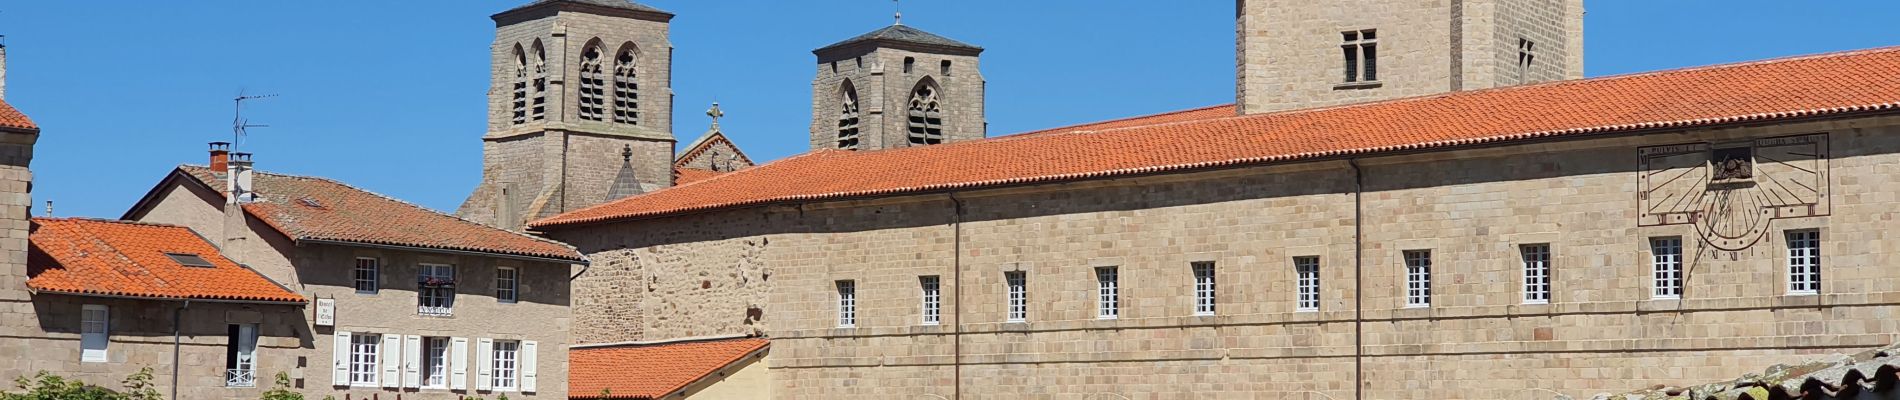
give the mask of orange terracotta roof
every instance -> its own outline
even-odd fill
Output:
[[[132,222],[63,218],[33,218],[30,239],[28,288],[42,292],[168,299],[202,299],[304,303],[304,298],[252,270],[225,257],[211,244],[190,229],[178,226]],[[196,255],[208,263],[208,267],[182,265],[167,253]]]
[[[675,393],[766,347],[769,340],[759,338],[735,339],[686,342],[664,344],[579,348],[570,349],[569,358],[569,397],[575,399],[600,399],[602,391],[608,391],[611,399],[659,399]]]
[[[573,247],[554,241],[495,228],[434,211],[328,179],[259,172],[253,176],[255,190],[263,200],[244,205],[245,211],[288,237],[298,241],[325,241],[425,248],[535,257],[580,262],[585,258]],[[178,170],[223,194],[223,173],[213,173],[209,167],[183,164]]]
[[[37,125],[24,114],[3,100],[0,100],[0,128],[9,128],[13,129],[39,131]]]
[[[538,229],[775,203],[892,195],[1358,156],[1403,151],[1415,151],[1553,137],[1597,135],[1894,110],[1900,103],[1900,74],[1872,73],[1900,69],[1900,46],[1868,50],[1658,72],[1451,93],[1344,106],[1080,131],[1011,136],[931,146],[874,151],[817,151],[732,173],[714,180],[652,192],[535,221],[530,225]]]
[[[1220,105],[1109,120],[1027,132],[1003,137],[1018,137],[1054,133],[1063,133],[1081,131],[1093,131],[1138,126],[1228,117],[1237,116],[1238,108],[1232,104]]]
[[[683,185],[725,174],[726,172],[713,171],[709,170],[690,168],[675,168],[675,185]]]

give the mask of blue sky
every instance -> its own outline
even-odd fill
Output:
[[[117,217],[178,163],[204,163],[204,142],[230,139],[231,100],[240,90],[283,95],[247,106],[247,118],[271,127],[254,129],[246,144],[263,170],[329,177],[436,209],[453,211],[478,181],[492,23],[487,16],[527,0],[335,1],[11,1],[0,3],[0,31],[9,47],[7,101],[29,114],[43,129],[33,165],[35,203],[53,199],[60,216]],[[988,118],[992,135],[1233,101],[1233,1],[915,0],[904,3],[905,23],[988,48],[982,62],[988,85]],[[815,68],[811,49],[890,24],[891,1],[645,0],[647,4],[674,12],[676,135],[685,143],[705,129],[704,107],[717,98],[727,114],[721,125],[756,160],[778,159],[806,149],[810,77]],[[1596,76],[1900,44],[1900,1],[1620,1],[1597,0],[1586,3],[1586,74]]]

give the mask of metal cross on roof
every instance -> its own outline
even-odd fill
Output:
[[[718,123],[720,118],[724,116],[723,112],[720,107],[718,102],[713,102],[710,108],[705,112],[712,120],[712,124],[716,126]]]
[[[894,4],[895,12],[894,16],[895,20],[894,25],[902,25],[901,0],[892,0]]]

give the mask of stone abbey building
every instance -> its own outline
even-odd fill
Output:
[[[1731,379],[1769,365],[1887,345],[1896,339],[1900,278],[1891,236],[1900,177],[1900,49],[1887,48],[1588,79],[1582,78],[1582,2],[1481,0],[1313,2],[1242,0],[1236,6],[1236,103],[983,139],[979,48],[906,26],[892,26],[817,51],[810,153],[530,220],[527,227],[578,247],[593,263],[575,283],[574,324],[574,349],[574,394],[624,387],[600,374],[638,375],[606,354],[617,345],[663,355],[662,347],[732,343],[725,359],[759,364],[715,373],[747,381],[755,397],[850,399],[1069,398],[1509,398],[1574,396]],[[764,349],[711,339],[740,336],[767,339]]]

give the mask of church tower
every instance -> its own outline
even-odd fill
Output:
[[[1582,32],[1583,0],[1407,0],[1319,1],[1240,0],[1237,9],[1237,101],[1242,113],[1272,112],[1578,78],[1583,76]]]
[[[819,67],[813,82],[811,140],[811,149],[871,150],[936,144],[985,137],[987,123],[984,114],[985,83],[977,65],[982,48],[904,25],[900,22],[896,24],[815,50]]]
[[[483,181],[457,211],[461,217],[501,228],[519,231],[528,221],[605,202],[613,195],[651,191],[671,185],[674,138],[672,134],[671,45],[668,37],[670,13],[626,0],[541,0],[491,16],[497,27],[493,45],[488,126],[483,139]]]

